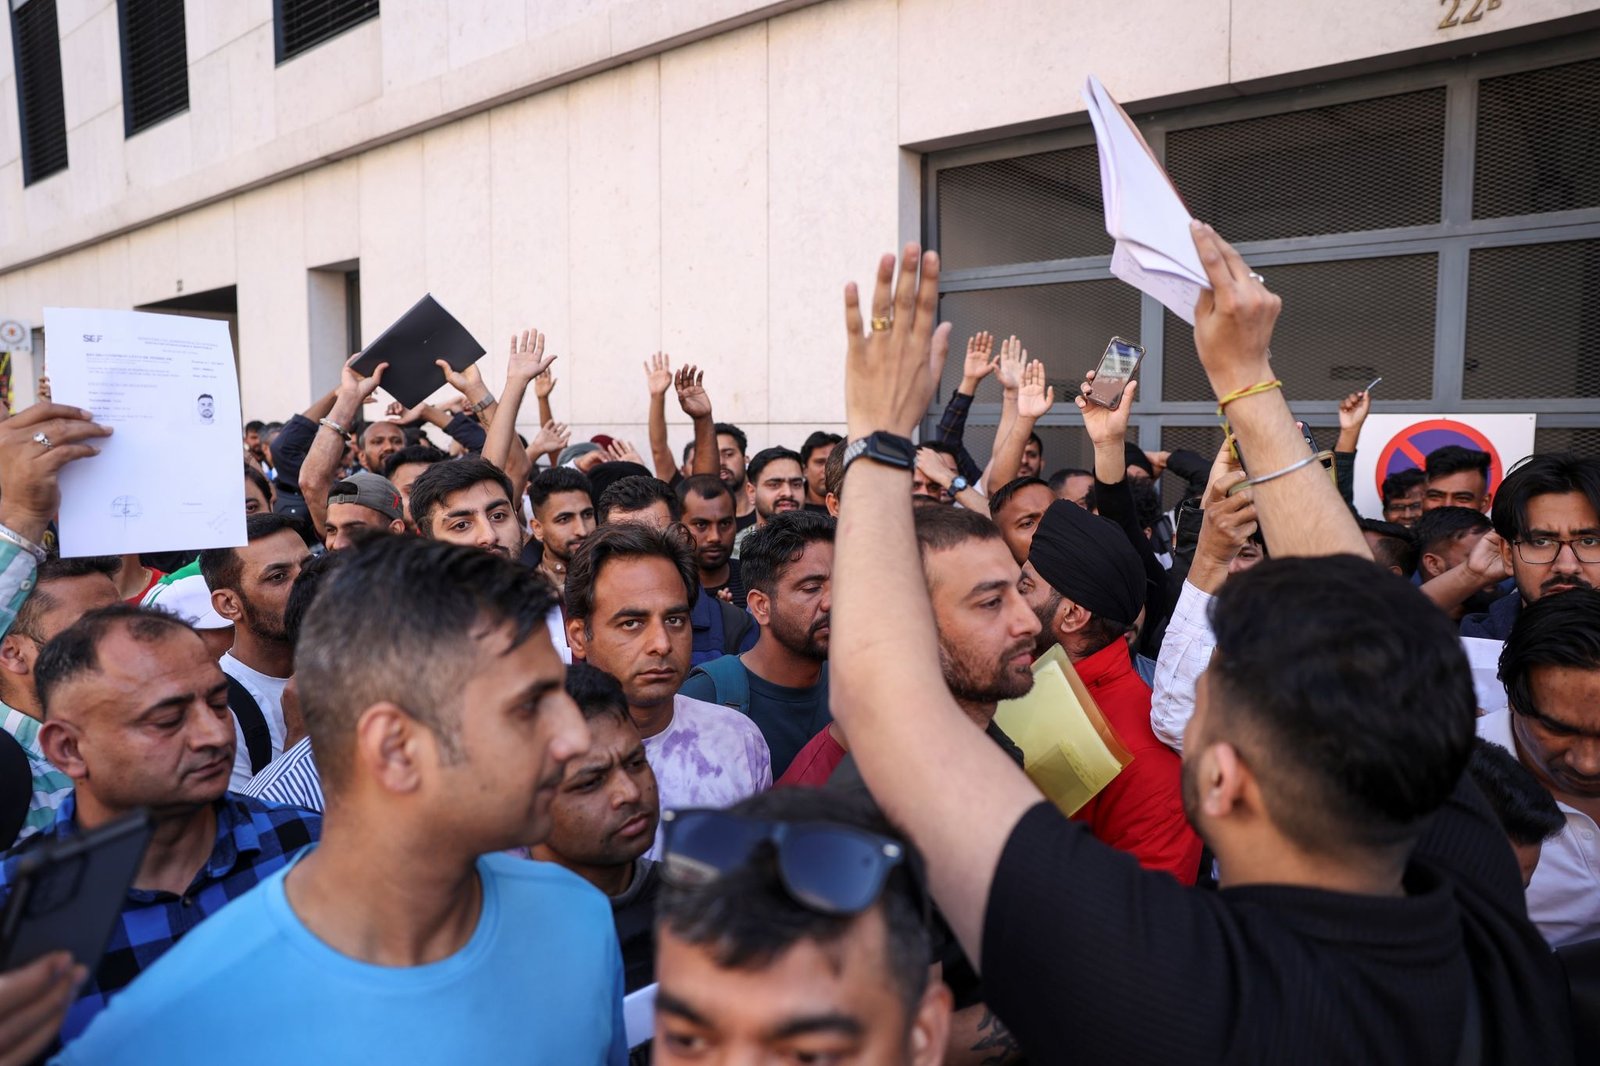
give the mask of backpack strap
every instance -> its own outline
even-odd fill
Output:
[[[748,674],[737,654],[727,654],[700,664],[692,670],[690,676],[701,674],[711,679],[715,688],[716,702],[748,715],[749,691]]]
[[[252,774],[258,773],[271,762],[271,734],[266,718],[257,701],[237,679],[227,674],[228,704],[240,726],[249,756]]]

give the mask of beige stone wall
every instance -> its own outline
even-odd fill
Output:
[[[45,304],[126,307],[235,284],[246,417],[281,417],[303,406],[330,374],[324,265],[360,261],[363,325],[368,337],[429,290],[488,346],[487,378],[500,382],[506,336],[528,323],[548,331],[560,359],[554,409],[585,435],[604,426],[644,441],[642,359],[659,348],[706,365],[719,415],[750,427],[753,445],[797,443],[804,429],[840,418],[840,287],[921,226],[918,146],[1022,124],[1072,120],[1083,75],[1093,69],[1126,101],[1159,98],[1474,38],[1600,8],[1600,0],[1505,0],[1474,23],[1438,28],[1452,0],[1117,0],[383,0],[383,16],[275,68],[270,0],[187,0],[191,110],[124,140],[115,0],[59,0],[71,167],[24,189],[10,63],[0,78],[0,314],[38,324]],[[10,55],[8,20],[0,20],[0,55]]]

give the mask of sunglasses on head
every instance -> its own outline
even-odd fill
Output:
[[[746,865],[763,845],[772,844],[779,879],[788,894],[801,905],[824,914],[846,916],[864,912],[878,899],[894,867],[906,861],[905,847],[889,838],[849,826],[826,822],[789,823],[743,816],[716,809],[696,808],[662,812],[664,839],[662,876],[670,883],[684,888],[707,884]]]

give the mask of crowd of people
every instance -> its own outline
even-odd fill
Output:
[[[1214,456],[1141,449],[1129,435],[1138,382],[1112,407],[1075,395],[1093,466],[1052,468],[1035,427],[1058,399],[1018,338],[967,338],[959,384],[922,439],[952,338],[938,319],[939,257],[911,245],[843,294],[847,430],[760,450],[714,412],[715,369],[646,360],[647,452],[607,434],[577,442],[551,409],[554,358],[536,329],[513,337],[499,396],[474,368],[440,367],[456,398],[364,419],[387,370],[344,370],[339,387],[283,422],[243,427],[247,544],[164,556],[59,559],[52,549],[62,467],[92,461],[106,430],[88,412],[45,401],[0,421],[0,643],[0,895],[10,894],[29,855],[143,809],[155,826],[102,958],[91,972],[60,951],[0,973],[0,1065],[121,1062],[951,1063],[1159,1062],[1550,1063],[1596,1055],[1568,993],[1600,928],[1600,459],[1534,454],[1492,484],[1488,455],[1450,446],[1383,483],[1381,517],[1351,507],[1354,457],[1371,398],[1347,396],[1332,453],[1313,453],[1266,351],[1281,302],[1215,232],[1197,222],[1193,237],[1211,283],[1195,311],[1195,343],[1222,421]],[[1030,779],[1031,757],[995,721],[1001,704],[1028,695],[1047,652],[1066,664],[1127,757],[1120,773],[1069,817]],[[974,457],[963,440],[970,404],[992,377],[1003,403],[993,454]],[[668,442],[669,398],[693,424],[681,453]],[[539,426],[531,441],[516,433],[531,388]]]

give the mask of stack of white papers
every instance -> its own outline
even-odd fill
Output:
[[[1192,326],[1200,291],[1211,288],[1189,231],[1191,217],[1165,171],[1132,121],[1093,74],[1087,80],[1083,96],[1096,133],[1107,233],[1116,241],[1110,268],[1112,274],[1151,296]]]

